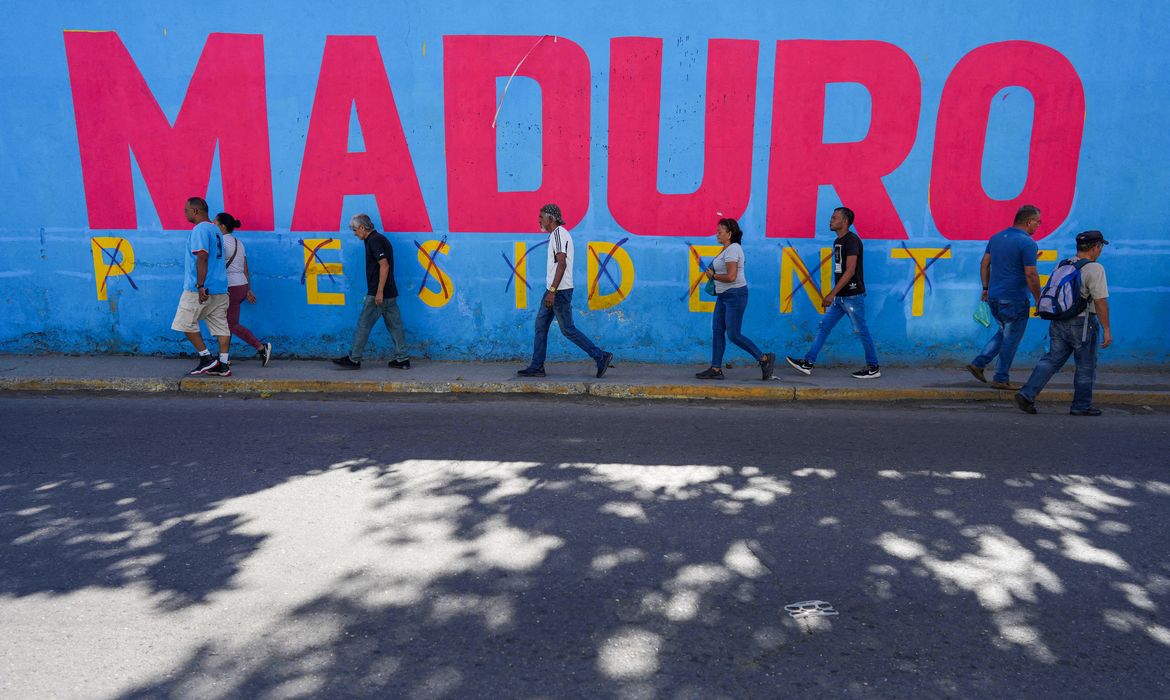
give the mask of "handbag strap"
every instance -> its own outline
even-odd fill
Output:
[[[238,241],[233,237],[234,248],[231,255],[228,259],[226,263],[225,267],[230,268],[233,262],[239,251],[240,246]]]

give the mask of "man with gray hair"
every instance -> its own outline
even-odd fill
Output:
[[[988,304],[990,311],[998,326],[998,330],[966,368],[978,380],[985,383],[984,369],[997,358],[995,373],[989,386],[1003,390],[1013,390],[1017,388],[1010,384],[1009,373],[1016,352],[1025,332],[1030,311],[1029,293],[1038,302],[1041,293],[1037,265],[1038,246],[1032,237],[1042,222],[1040,209],[1032,205],[1023,205],[1018,209],[1012,226],[996,234],[989,239],[980,267],[982,286],[981,298]]]
[[[600,349],[573,324],[572,311],[574,245],[557,204],[546,204],[539,212],[539,223],[541,230],[549,234],[546,269],[546,289],[535,323],[534,351],[529,366],[516,372],[521,377],[544,377],[548,330],[553,319],[556,319],[563,335],[589,355],[596,364],[596,378],[603,378],[614,355]]]
[[[356,237],[364,242],[366,269],[367,291],[354,333],[350,351],[347,355],[331,360],[344,369],[360,369],[364,349],[373,326],[380,315],[390,333],[394,346],[394,358],[389,363],[390,369],[410,369],[410,360],[405,351],[405,337],[399,309],[396,301],[398,293],[394,280],[392,247],[387,238],[376,230],[369,216],[365,214],[358,214],[351,218],[350,227]]]

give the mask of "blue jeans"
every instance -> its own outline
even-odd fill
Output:
[[[981,368],[988,366],[992,360],[998,357],[993,381],[1007,383],[1012,362],[1025,332],[1029,317],[1030,305],[1027,300],[996,300],[988,299],[988,303],[991,313],[998,325],[998,330],[985,346],[982,351],[971,363],[975,366]]]
[[[815,364],[816,358],[834,327],[844,316],[848,316],[852,324],[853,330],[860,338],[864,351],[866,364],[870,366],[879,366],[877,353],[865,319],[865,294],[844,297],[836,297],[823,316],[812,346],[804,358],[807,362]]]
[[[1071,354],[1075,361],[1074,393],[1070,410],[1085,410],[1092,407],[1092,395],[1096,369],[1099,325],[1095,314],[1089,314],[1088,333],[1085,333],[1085,319],[1080,317],[1062,321],[1051,321],[1049,330],[1050,344],[1049,351],[1040,359],[1027,382],[1018,392],[1030,401],[1034,401],[1046,384],[1064,366]]]
[[[405,341],[403,325],[397,303],[395,298],[385,298],[381,305],[376,304],[374,296],[366,295],[363,304],[354,333],[349,358],[355,362],[361,362],[364,349],[373,326],[379,317],[382,318],[392,338],[395,352],[394,359],[399,362],[409,358],[405,351]]]
[[[554,316],[563,335],[583,350],[595,361],[600,363],[604,358],[604,353],[579,330],[574,325],[572,315],[572,302],[573,288],[556,291],[554,303],[551,309],[544,306],[542,294],[540,307],[535,322],[534,350],[530,366],[536,368],[543,367],[546,356],[548,331]]]
[[[742,334],[741,327],[748,300],[748,290],[746,286],[728,289],[717,294],[712,322],[713,343],[711,367],[721,367],[726,346],[726,338],[730,340],[758,361],[763,357],[758,347],[748,338]]]

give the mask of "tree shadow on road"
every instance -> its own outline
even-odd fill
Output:
[[[533,432],[548,405],[502,414],[468,423],[442,405],[410,411],[379,406],[385,420],[354,424],[353,415],[308,417],[291,405],[276,408],[275,420],[302,420],[309,427],[301,437],[249,434],[252,452],[267,453],[264,469],[225,446],[207,445],[190,461],[161,461],[153,443],[130,446],[119,464],[97,459],[57,474],[45,463],[3,473],[3,556],[22,565],[4,570],[0,599],[101,587],[128,596],[138,586],[161,620],[194,612],[234,621],[230,630],[180,634],[168,672],[123,686],[122,697],[559,696],[669,697],[1095,695],[1149,697],[1165,692],[1165,674],[1147,664],[1170,649],[1163,609],[1170,598],[1170,558],[1160,544],[1170,485],[1108,442],[1070,439],[1066,450],[1015,468],[1008,443],[999,448],[929,421],[915,429],[933,437],[929,468],[908,467],[910,447],[846,451],[833,443],[840,432],[798,414],[785,414],[785,432],[762,438],[710,408],[625,415],[630,425],[602,439],[590,425],[591,406],[559,407],[557,431]],[[840,616],[795,621],[782,606],[809,598],[832,602]],[[885,426],[856,429],[851,438],[876,445]],[[1110,466],[1071,470],[1073,463]],[[720,424],[716,440],[704,427]]]

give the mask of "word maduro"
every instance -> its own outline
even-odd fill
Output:
[[[224,206],[257,230],[275,229],[263,35],[210,33],[172,126],[117,33],[68,31],[64,35],[90,230],[137,229],[131,157],[136,159],[164,229],[183,229],[182,201],[207,189],[218,144]],[[585,216],[590,200],[591,61],[581,46],[563,37],[458,35],[444,37],[442,89],[448,230],[455,232],[514,232],[531,228],[531,212],[547,201],[559,202],[571,228]],[[882,179],[901,167],[919,136],[924,88],[916,64],[901,47],[882,41],[781,40],[777,42],[767,158],[766,236],[808,238],[817,233],[817,188],[829,184],[852,209],[867,212],[857,229],[867,239],[906,239],[907,232]],[[930,213],[942,236],[954,240],[986,239],[1024,203],[1040,205],[1052,230],[1067,218],[1075,192],[1086,106],[1081,77],[1066,57],[1051,47],[1028,41],[1005,41],[976,47],[958,61],[943,85],[933,124],[933,149],[928,192]],[[660,38],[620,37],[609,41],[608,90],[607,207],[620,228],[639,236],[693,235],[708,226],[715,211],[738,218],[747,207],[751,189],[760,41],[710,38],[707,45],[706,99],[701,183],[693,193],[664,195],[658,187],[664,44]],[[328,36],[325,42],[291,216],[293,232],[330,232],[338,229],[345,195],[374,194],[385,231],[431,232],[432,227],[376,37]],[[541,185],[532,191],[499,191],[495,116],[498,78],[514,73],[538,83],[541,97]],[[1034,103],[1024,183],[1015,197],[1001,201],[988,195],[981,181],[991,102],[1004,88],[1026,89]],[[824,142],[827,85],[859,83],[870,96],[869,129],[859,141]],[[366,150],[348,151],[350,117],[355,108]],[[232,95],[232,109],[223,109],[221,95]]]

